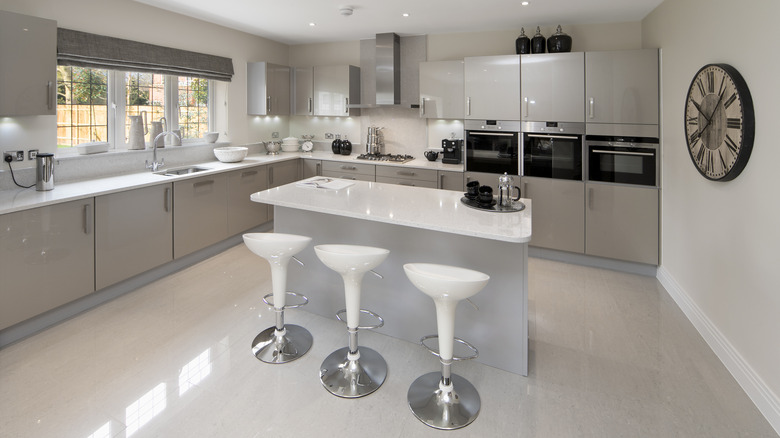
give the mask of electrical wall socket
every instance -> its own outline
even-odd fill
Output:
[[[3,158],[5,162],[7,156],[11,156],[14,162],[15,161],[23,161],[24,159],[24,151],[5,151],[3,154]]]
[[[31,160],[35,160],[38,154],[39,150],[37,149],[32,149],[28,151],[28,159]]]

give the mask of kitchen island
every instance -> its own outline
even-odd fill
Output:
[[[479,348],[479,362],[522,375],[528,374],[528,311],[527,250],[531,235],[531,204],[529,199],[520,200],[527,206],[523,211],[511,213],[498,213],[477,210],[462,204],[460,192],[356,181],[349,186],[338,190],[309,187],[293,183],[253,194],[252,201],[274,205],[274,232],[306,235],[313,238],[313,243],[298,256],[305,264],[303,268],[290,266],[288,289],[309,296],[310,303],[302,309],[331,318],[344,307],[343,284],[341,277],[321,263],[314,253],[313,246],[321,244],[349,244],[382,247],[390,250],[389,258],[376,269],[384,278],[368,275],[364,278],[361,307],[375,312],[384,318],[385,324],[378,332],[417,343],[422,336],[436,333],[436,320],[433,302],[413,286],[404,274],[403,264],[421,262],[445,264],[478,270],[491,276],[487,287],[471,299],[478,309],[465,302],[458,307],[455,334]]]

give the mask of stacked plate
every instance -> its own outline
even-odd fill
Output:
[[[282,151],[287,152],[297,152],[299,149],[299,142],[298,138],[294,137],[288,137],[283,139],[281,146]]]

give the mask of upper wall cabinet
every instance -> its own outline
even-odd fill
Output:
[[[521,55],[521,93],[522,121],[529,121],[584,122],[584,110],[581,104],[584,94],[585,85],[584,74],[584,53],[580,52],[569,53]]]
[[[450,61],[422,62],[419,65],[420,109],[420,116],[424,118],[445,119],[464,119],[464,60]]]
[[[503,55],[498,56],[468,57],[464,59],[465,100],[465,119],[520,120],[520,55]]]
[[[249,62],[247,66],[247,110],[249,115],[290,115],[290,67],[264,62]]]
[[[56,69],[57,25],[56,21],[23,15],[0,10],[0,58],[4,61],[0,62],[0,116],[52,115],[56,115]]]
[[[658,49],[644,49],[640,50],[597,52],[585,52],[586,99],[585,104],[586,122],[593,123],[657,125],[659,121],[659,90]]]
[[[294,76],[294,103],[293,114],[298,115],[323,116],[360,116],[360,110],[355,108],[348,108],[348,104],[360,104],[360,67],[348,65],[333,66],[297,67],[293,68]]]

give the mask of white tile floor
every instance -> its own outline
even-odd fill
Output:
[[[318,380],[319,364],[329,352],[346,344],[344,325],[297,309],[287,312],[287,322],[305,326],[314,334],[315,344],[307,356],[286,365],[265,365],[251,355],[250,341],[261,330],[273,324],[273,314],[260,304],[260,297],[271,289],[267,264],[240,245],[195,266],[172,275],[0,351],[0,437],[404,437],[431,436],[444,433],[428,428],[413,417],[405,403],[408,386],[420,374],[438,369],[437,360],[419,346],[371,332],[361,332],[360,343],[378,350],[389,363],[389,380],[375,393],[362,399],[342,400],[325,392]],[[513,375],[472,361],[456,364],[453,371],[471,380],[482,396],[482,412],[473,424],[451,436],[496,437],[766,437],[777,436],[656,280],[651,278],[536,259],[530,259],[530,376]]]

